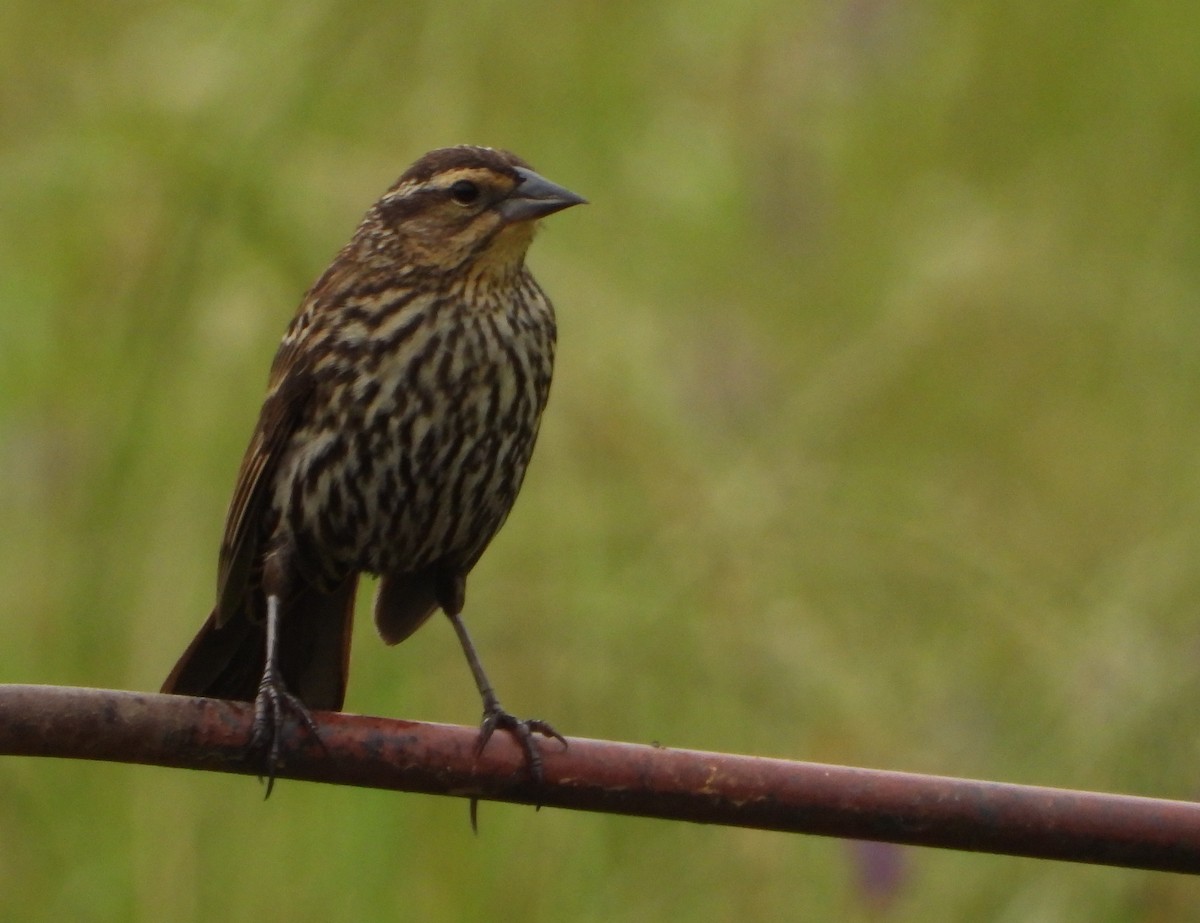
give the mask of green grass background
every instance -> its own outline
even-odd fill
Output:
[[[7,1],[0,28],[0,680],[154,689],[210,606],[222,516],[278,337],[302,294],[377,195],[423,150],[460,140],[510,147],[594,203],[548,221],[530,260],[560,310],[560,364],[538,452],[514,516],[473,575],[466,616],[508,707],[548,718],[569,734],[1178,798],[1200,797],[1200,7],[1175,2],[674,2],[102,3]],[[484,804],[474,837],[462,801],[283,782],[267,804],[252,779],[102,764],[0,760],[0,920],[846,920],[1158,921],[1200,919],[1200,887],[1183,877],[917,849],[884,850],[898,877],[878,893],[864,883],[864,852],[834,840]],[[451,631],[438,620],[396,650],[383,649],[361,618],[348,710],[471,724],[478,702]]]

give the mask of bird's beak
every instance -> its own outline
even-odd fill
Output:
[[[581,196],[548,180],[529,169],[516,168],[521,181],[504,201],[498,204],[497,209],[506,221],[510,223],[540,218],[578,204],[586,204],[587,200]]]

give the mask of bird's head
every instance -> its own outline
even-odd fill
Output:
[[[509,152],[482,147],[459,146],[432,151],[415,162],[374,206],[364,223],[369,245],[391,251],[395,246],[402,258],[414,271],[506,274],[520,270],[539,218],[587,201],[582,197],[538,175],[521,159]]]

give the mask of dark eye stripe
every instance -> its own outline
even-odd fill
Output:
[[[445,201],[445,189],[424,187],[412,190],[399,195],[389,196],[379,202],[376,207],[381,218],[391,225],[398,225],[427,210],[436,203]]]
[[[425,185],[390,194],[377,203],[376,209],[381,219],[394,226],[402,223],[430,208],[436,203],[445,201],[447,195],[458,204],[465,205],[479,201],[484,191],[476,181],[461,179],[447,187],[439,185]],[[470,197],[467,187],[474,191],[474,198]]]

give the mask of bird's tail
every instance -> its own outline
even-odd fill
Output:
[[[345,697],[357,578],[352,576],[329,595],[307,586],[282,605],[279,638],[279,663],[285,687],[311,709],[340,710]],[[255,700],[265,664],[265,619],[242,609],[218,626],[215,609],[178,661],[161,688],[164,693],[250,701]]]

